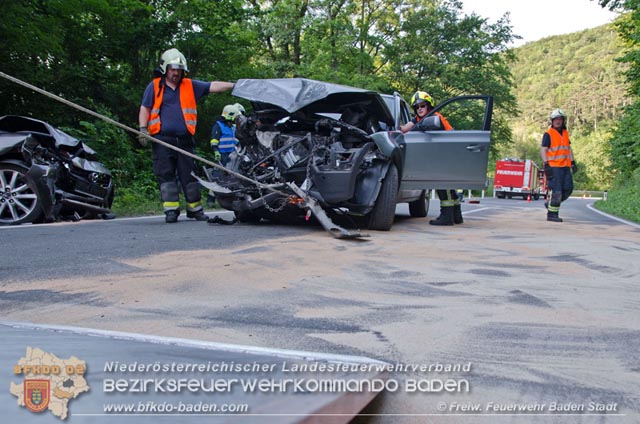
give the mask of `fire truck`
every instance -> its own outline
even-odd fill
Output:
[[[537,200],[542,196],[546,198],[546,178],[543,171],[539,170],[535,162],[529,159],[523,160],[512,158],[506,158],[496,162],[496,170],[494,182],[494,195],[498,198],[504,198],[521,197],[525,200],[532,199]]]

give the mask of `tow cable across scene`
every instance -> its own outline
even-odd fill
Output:
[[[14,77],[0,71],[0,76],[10,81],[39,93],[73,108],[102,120],[140,137],[141,136],[153,142],[164,146],[186,156],[254,185],[260,190],[265,190],[283,197],[290,203],[307,210],[307,215],[313,214],[326,231],[336,238],[343,239],[362,239],[370,236],[366,234],[362,234],[359,230],[348,230],[332,222],[318,201],[294,183],[288,181],[287,185],[297,196],[292,196],[273,187],[226,168],[221,165],[191,153],[130,127],[89,109]],[[194,175],[203,187],[210,189],[215,188],[215,183],[206,181],[199,177]]]

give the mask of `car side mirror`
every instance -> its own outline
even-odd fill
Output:
[[[437,115],[433,115],[422,119],[412,128],[412,131],[433,131],[444,130],[444,127],[440,118],[441,117]]]

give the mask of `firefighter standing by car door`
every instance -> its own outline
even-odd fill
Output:
[[[191,153],[194,151],[197,119],[197,100],[211,92],[219,93],[231,90],[234,84],[230,82],[213,81],[208,82],[186,78],[188,69],[185,57],[181,52],[174,48],[164,52],[161,57],[157,77],[145,88],[139,113],[139,121],[140,131]],[[186,199],[187,217],[201,221],[209,220],[202,210],[200,185],[190,173],[197,170],[195,160],[155,142],[152,146],[153,170],[159,184],[166,223],[176,223],[180,214],[179,203],[179,181]],[[144,146],[147,140],[141,136],[138,141]]]
[[[221,115],[212,126],[211,135],[210,146],[214,154],[214,159],[224,167],[229,160],[229,156],[234,152],[238,144],[238,140],[235,135],[235,120],[242,113],[237,104],[231,105],[229,104],[224,107]],[[207,199],[208,206],[212,207],[215,201],[215,196],[213,192],[209,192]]]
[[[575,162],[570,144],[570,140],[568,131],[566,127],[566,113],[561,109],[554,109],[550,115],[550,127],[543,136],[541,144],[541,157],[544,164],[544,168],[550,193],[550,200],[547,206],[547,221],[558,222],[564,221],[559,216],[559,209],[562,202],[569,198],[573,190],[573,184],[572,173],[577,173],[577,167]]]
[[[463,223],[460,201],[456,191],[452,189],[439,189],[435,191],[440,201],[440,214],[436,219],[428,221],[432,225],[443,225],[448,226]],[[405,133],[413,129],[418,122],[434,109],[435,105],[435,101],[427,92],[421,91],[416,91],[411,98],[410,103],[413,108],[416,116],[406,124],[400,127],[400,130]],[[437,111],[434,115],[439,116],[444,129],[448,131],[454,129],[444,116]]]

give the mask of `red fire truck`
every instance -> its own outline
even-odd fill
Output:
[[[521,197],[525,200],[530,199],[538,200],[540,196],[546,197],[546,179],[543,172],[541,172],[536,164],[530,159],[524,160],[509,158],[496,161],[496,170],[494,182],[494,193],[497,198],[504,198]]]

